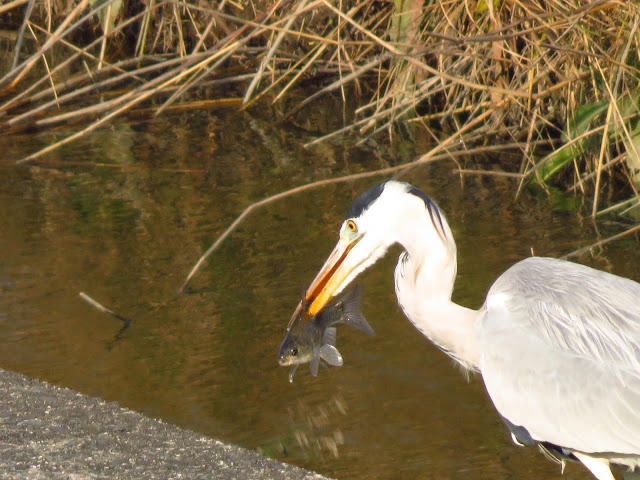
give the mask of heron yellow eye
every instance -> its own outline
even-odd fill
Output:
[[[356,223],[352,220],[348,220],[346,223],[346,226],[349,231],[354,233],[357,232],[357,227]]]

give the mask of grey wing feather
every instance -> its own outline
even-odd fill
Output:
[[[559,260],[533,257],[516,264],[499,278],[489,292],[483,315],[476,324],[476,329],[481,371],[488,391],[499,412],[513,424],[524,426],[534,439],[586,452],[612,451],[632,455],[640,455],[640,287],[638,283],[583,266]]]
[[[499,304],[505,299],[508,310],[517,316],[513,321],[534,329],[552,346],[590,359],[607,367],[614,366],[634,372],[640,372],[640,283],[581,265],[556,259],[532,257],[517,264],[502,275],[492,287],[487,297],[487,305],[497,298]]]

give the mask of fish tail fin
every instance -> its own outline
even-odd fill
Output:
[[[340,300],[343,306],[344,323],[352,326],[370,335],[375,336],[376,334],[372,327],[368,323],[360,310],[360,305],[362,289],[362,285],[359,283],[354,286],[354,288],[350,291]]]

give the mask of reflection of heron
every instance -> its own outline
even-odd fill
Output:
[[[307,291],[296,312],[307,306],[309,314],[316,315],[330,299],[381,257],[393,243],[405,247],[395,270],[395,289],[401,308],[416,328],[467,369],[480,371],[492,401],[507,425],[516,443],[537,445],[563,462],[567,459],[579,459],[599,480],[613,480],[610,464],[622,465],[627,479],[640,474],[640,283],[566,261],[535,257],[517,263],[500,276],[490,289],[483,307],[477,311],[457,305],[451,299],[456,270],[456,248],[451,231],[441,211],[428,196],[408,184],[390,181],[369,189],[351,205],[341,229],[338,243]]]

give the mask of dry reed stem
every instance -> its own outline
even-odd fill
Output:
[[[239,108],[242,106],[242,98],[236,97],[234,98],[225,98],[209,100],[201,100],[181,103],[168,106],[163,105],[159,108],[146,108],[133,110],[129,115],[140,115],[157,116],[161,107],[163,111],[174,112],[182,112],[206,109],[219,108],[228,108],[232,107]]]
[[[14,0],[4,5],[0,5],[0,14],[7,12],[26,3],[27,3],[31,0]]]
[[[20,28],[18,32],[17,39],[14,50],[14,58],[11,69],[12,71],[16,68],[20,54],[27,24],[29,23],[29,19],[31,15],[33,8],[35,4],[35,0],[28,0],[29,2],[26,10],[24,19]]]
[[[20,81],[31,69],[37,61],[40,56],[48,52],[55,44],[58,39],[69,33],[72,30],[66,28],[87,5],[89,0],[81,0],[81,2],[73,9],[47,41],[39,50],[39,51],[24,62],[14,68],[0,80],[1,86],[7,78],[16,74],[10,85],[13,89]],[[115,0],[108,0],[97,9],[92,9],[90,13],[85,16],[82,20],[97,13],[103,8],[111,4]]]
[[[559,258],[566,259],[582,255],[582,254],[605,245],[637,231],[640,231],[640,224],[639,224],[624,231],[589,245],[575,250]]]
[[[123,170],[144,170],[156,172],[187,174],[197,174],[202,175],[206,173],[206,170],[198,169],[176,169],[152,167],[142,165],[120,164],[113,164],[96,162],[78,161],[44,160],[33,160],[32,163],[43,166],[57,167],[72,167],[95,168],[101,168]]]
[[[364,65],[361,68],[345,77],[339,79],[308,97],[284,115],[284,119],[288,119],[294,115],[308,104],[317,98],[339,88],[343,85],[353,80],[375,66],[390,58],[391,54],[389,52],[384,54],[380,55]],[[306,145],[311,145],[315,142],[312,142]]]
[[[191,75],[191,79],[184,82],[163,104],[156,112],[156,116],[161,114],[190,89],[198,85],[209,74],[211,70],[214,70],[223,63],[241,47],[240,43],[236,42],[222,55],[215,59],[217,60],[212,66],[204,65],[196,69]]]
[[[182,95],[190,88],[196,85],[205,78],[208,73],[206,71],[201,75],[197,76],[193,81],[188,81],[173,95],[167,100],[159,110],[158,115],[168,106]],[[218,64],[220,64],[235,52],[240,46],[249,41],[252,35],[249,35],[235,42],[235,47],[224,54],[218,62],[208,69],[211,70],[215,69]],[[238,31],[228,35],[229,40],[239,37],[239,33],[248,26],[246,25]],[[272,11],[262,16],[262,21],[265,21],[272,13],[276,7],[272,7]],[[303,6],[302,11],[308,6]],[[259,26],[260,22],[255,24]],[[285,28],[283,32],[288,31]]]
[[[604,82],[609,101],[605,122],[605,129],[602,138],[600,151],[597,162],[596,170],[595,191],[593,196],[592,215],[594,218],[598,210],[598,200],[600,192],[600,183],[603,166],[603,159],[608,149],[608,132],[612,114],[615,112],[616,123],[619,123],[625,138],[627,139],[626,144],[632,149],[632,153],[638,158],[638,153],[636,146],[617,105],[617,100],[612,91],[617,91],[620,83],[622,70],[619,67],[617,73],[615,80],[615,84],[612,88],[609,82]],[[640,19],[636,18],[629,36],[629,39],[622,54],[622,58],[626,58],[631,45],[631,41],[638,28]],[[602,67],[598,58],[594,58],[594,62],[601,76],[605,78]]]
[[[50,70],[46,55],[42,54],[42,59],[45,69],[47,73],[47,77],[51,86],[52,91],[54,95],[54,99],[59,106],[58,99],[58,95],[56,89],[55,82],[51,74],[51,70]],[[30,22],[26,21],[28,27],[31,34],[37,43],[37,38],[31,26]]]
[[[373,84],[373,93],[344,128],[314,140],[311,145],[340,134],[355,132],[365,141],[385,130],[392,137],[395,124],[420,121],[431,136],[437,122],[457,132],[457,141],[472,149],[484,133],[502,141],[527,137],[519,170],[524,174],[521,185],[538,175],[544,160],[533,165],[540,152],[535,147],[539,139],[556,137],[578,106],[607,99],[612,105],[605,129],[590,128],[588,133],[568,142],[564,148],[581,144],[591,135],[602,137],[595,167],[590,167],[585,159],[571,159],[579,188],[585,188],[588,180],[595,190],[594,212],[598,209],[602,174],[619,163],[608,160],[627,147],[631,156],[636,154],[629,130],[616,103],[640,76],[637,66],[637,32],[640,15],[638,6],[611,0],[597,0],[584,4],[571,0],[498,2],[488,5],[489,12],[478,11],[476,3],[438,0],[416,0],[421,9],[394,13],[392,5],[366,0],[331,2],[324,0],[279,0],[259,14],[246,9],[234,16],[243,6],[234,2],[195,5],[182,0],[148,1],[136,19],[124,19],[113,28],[104,26],[98,39],[89,39],[88,46],[73,45],[70,33],[87,26],[101,9],[111,8],[111,0],[86,12],[77,7],[43,39],[43,48],[23,61],[13,72],[0,79],[0,87],[19,82],[23,92],[10,96],[0,108],[5,115],[0,124],[11,129],[53,125],[67,119],[107,114],[70,138],[76,138],[153,96],[161,96],[165,103],[156,111],[158,115],[196,86],[242,81],[248,74],[223,77],[220,67],[238,62],[256,67],[244,93],[245,106],[273,91],[273,102],[279,102],[302,80],[315,74],[334,75],[327,84],[297,104],[285,116],[285,121],[321,95],[337,91],[345,100],[349,85],[357,91],[366,83]],[[125,23],[136,21],[135,55],[143,66],[118,62],[111,66],[103,61]],[[53,45],[72,50],[67,64],[66,58],[34,81],[26,82],[26,73],[33,70],[34,60],[44,58]],[[88,94],[99,91],[109,98],[116,87],[126,91],[98,106],[79,105],[78,89]],[[59,76],[85,58],[88,71],[61,83]],[[144,52],[167,54],[184,65],[159,62]],[[395,16],[410,15],[403,30],[391,31]],[[44,120],[38,118],[54,108],[67,110]],[[616,145],[608,142],[606,132],[614,132]],[[197,55],[201,52],[216,59],[208,61]],[[134,89],[124,82],[140,82]],[[39,35],[44,29],[32,23]],[[161,75],[175,75],[174,82]]]
[[[19,106],[23,102],[30,102],[38,99],[41,92],[36,93],[35,96],[29,97],[27,96],[39,87],[43,83],[47,81],[47,77],[43,77],[35,82],[24,90],[20,92],[0,106],[0,112],[9,110],[10,108]],[[52,75],[66,67],[80,56],[85,55],[87,51],[93,46],[100,43],[101,37],[92,42],[87,46],[77,51],[55,67],[51,72]],[[119,25],[114,31],[122,29],[132,23],[138,18],[135,16]],[[0,80],[0,87],[5,79],[8,78],[9,74]],[[52,33],[47,41],[47,42],[53,38]]]
[[[201,267],[205,261],[219,246],[244,220],[253,211],[263,206],[284,198],[312,189],[336,183],[343,183],[400,172],[422,164],[433,162],[448,158],[453,158],[454,154],[448,152],[444,154],[436,155],[438,151],[442,150],[460,135],[458,131],[444,142],[416,160],[412,162],[405,164],[328,179],[316,181],[284,191],[253,203],[244,209],[241,213],[198,259],[176,292],[182,293],[191,279]],[[482,148],[460,151],[457,155],[469,155],[493,150],[492,148]],[[521,148],[521,145],[515,145],[516,148]],[[499,146],[503,149],[510,146]]]
[[[340,25],[337,25],[330,33],[325,35],[315,48],[314,46],[315,51],[306,63],[304,67],[297,72],[293,77],[273,99],[272,103],[279,101],[294,85],[296,81],[316,63],[321,55],[326,51],[332,39],[337,38],[336,43],[337,47],[336,54],[339,57],[343,49],[340,40]],[[286,71],[268,87],[266,88],[250,102],[246,101],[245,105],[255,102],[255,100],[266,93],[283,79],[308,57],[310,53],[304,57],[287,71]],[[360,9],[360,5],[357,5],[349,11],[347,15],[354,15]],[[342,67],[340,60],[338,64],[339,73],[338,78],[343,80]],[[336,88],[340,88],[344,100],[344,86],[346,81]],[[338,22],[342,22],[341,17]],[[355,73],[352,67],[352,73]],[[356,76],[353,80],[357,80]],[[247,100],[248,94],[245,98]]]
[[[151,12],[154,11],[155,4],[155,0],[149,0],[147,7],[144,12],[143,18],[142,18],[140,34],[138,35],[135,50],[134,56],[139,58],[144,56],[144,52],[147,41],[151,19]]]
[[[116,83],[128,78],[135,78],[135,72],[125,72],[120,75],[108,78],[103,81],[93,83],[81,88],[70,91],[59,98],[59,102],[66,102],[90,93],[96,89],[107,87],[111,84]],[[7,125],[12,125],[29,119],[46,110],[55,104],[55,99],[23,113],[7,120]],[[178,65],[184,62],[180,59],[171,59],[164,62],[147,66],[136,71],[140,74],[152,72],[156,70]],[[35,100],[35,96],[29,99]],[[3,107],[0,107],[1,112]]]
[[[7,105],[5,105],[4,108],[7,108]],[[90,112],[90,110],[87,110],[87,112]],[[122,28],[123,25],[119,26]],[[21,118],[22,121],[24,118]],[[15,98],[14,101],[15,103]]]
[[[391,167],[384,169],[359,173],[335,178],[316,181],[281,192],[249,205],[215,241],[197,261],[188,274],[183,283],[178,289],[178,293],[182,293],[190,280],[197,272],[208,257],[239,225],[251,212],[258,208],[284,198],[312,189],[336,183],[343,183],[371,177],[374,176],[379,176],[395,172],[404,168],[408,168],[410,165],[404,165],[397,167]]]
[[[285,33],[290,32],[291,27],[300,11],[304,10],[309,0],[301,0],[297,8],[284,25],[283,30],[279,32],[262,60],[253,79],[249,85],[245,94],[243,101],[246,104],[256,88],[262,77],[267,64],[269,63],[276,53],[279,46],[285,37]]]
[[[482,170],[462,169],[458,168],[458,169],[453,170],[453,173],[460,174],[464,175],[465,174],[485,176],[495,176],[503,178],[507,178],[520,179],[524,176],[520,173],[502,172],[498,171]]]
[[[115,70],[121,73],[127,73],[125,69],[120,68],[116,65],[99,58],[91,54],[88,50],[88,48],[82,49],[64,39],[59,39],[61,44],[77,53],[78,53],[87,58],[96,62],[100,62],[106,66],[111,67]],[[49,36],[51,33],[42,27],[36,24],[29,22],[29,26]],[[141,82],[144,80],[140,77],[136,79]],[[121,30],[119,29],[115,29],[112,33]],[[31,100],[37,99],[34,96]],[[134,74],[135,79],[135,71]]]
[[[315,63],[326,50],[328,48],[326,44],[322,43],[309,58],[306,56],[301,59],[301,62],[307,60],[304,64],[304,66],[297,71],[287,83],[273,99],[272,103],[277,103],[295,84],[302,76],[312,68]],[[271,88],[279,84],[280,79],[286,79],[286,75],[284,74],[278,79],[277,79],[258,96],[258,98],[271,90]],[[298,62],[291,67],[287,73],[292,72],[301,64]]]
[[[235,44],[231,45],[189,68],[176,76],[174,71],[164,74],[145,85],[144,90],[140,88],[123,95],[117,99],[117,104],[126,102],[123,106],[113,111],[101,119],[93,123],[84,129],[77,132],[22,159],[15,162],[18,164],[24,163],[37,158],[62,146],[69,143],[94,130],[101,125],[148,98],[167,86],[175,82],[192,71],[214,60],[219,56],[224,54],[226,50],[234,48]],[[156,82],[160,85],[155,86]]]

